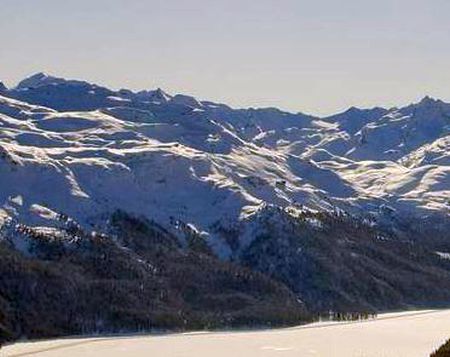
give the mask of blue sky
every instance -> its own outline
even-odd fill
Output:
[[[324,115],[342,110],[350,106],[401,105],[429,94],[450,101],[450,0],[376,0],[317,1],[291,0],[230,0],[148,1],[126,0],[0,0],[0,80],[12,85],[25,76],[40,70],[66,77],[84,79],[115,88],[125,87],[136,89],[161,87],[172,93],[182,92],[192,94],[199,98],[225,102],[237,106],[277,106],[284,109]]]

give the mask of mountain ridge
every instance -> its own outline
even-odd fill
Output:
[[[37,72],[30,75],[21,80],[14,86],[7,87],[4,83],[0,81],[6,89],[26,89],[27,83],[39,81],[44,82],[40,85],[66,83],[71,84],[90,85],[95,87],[108,88],[108,86],[93,83],[88,80],[68,79],[47,73],[48,72]],[[389,107],[389,108],[378,106],[364,108],[356,106],[351,106],[348,108],[335,114],[323,115],[322,116],[313,114],[310,116],[321,119],[327,119],[338,116],[347,112],[356,111],[366,111],[381,110],[386,111],[400,108],[400,106]],[[185,95],[180,93],[173,95],[169,94],[161,88],[133,90],[123,88],[116,90],[110,90],[114,92],[121,92],[125,95],[134,94],[140,94],[144,96],[147,92],[150,93],[154,92],[165,97],[173,97],[176,95]],[[443,100],[435,98],[431,95],[425,94],[415,102],[409,105],[416,105],[427,101],[436,102],[441,102],[445,103]],[[199,102],[228,107],[226,104],[220,103],[216,103],[210,100],[199,100]],[[265,107],[259,109],[273,109],[282,111],[288,113],[294,114],[295,113],[279,109],[275,106]],[[233,108],[236,109],[258,109],[253,107],[242,107],[240,108]],[[409,104],[401,106],[402,107],[407,107]],[[302,113],[300,110],[296,113]]]
[[[309,195],[322,208],[341,204],[354,212],[355,206],[352,201],[363,200],[386,201],[397,187],[400,193],[394,203],[411,212],[402,202],[420,206],[424,200],[426,208],[432,210],[439,204],[437,211],[445,212],[448,206],[436,196],[423,197],[426,189],[409,191],[409,187],[414,188],[413,184],[404,185],[418,175],[418,180],[426,174],[432,180],[448,177],[448,165],[419,169],[424,160],[412,162],[413,158],[418,158],[433,147],[445,145],[450,125],[448,116],[438,120],[441,109],[447,111],[450,106],[441,101],[425,97],[421,102],[403,108],[390,110],[379,108],[364,110],[352,108],[338,115],[322,119],[301,114],[292,114],[274,109],[233,109],[227,106],[196,101],[193,97],[179,95],[171,96],[160,90],[141,92],[122,91],[117,92],[82,81],[68,80],[39,73],[21,81],[16,88],[8,90],[7,95],[18,100],[27,100],[41,106],[35,107],[2,99],[6,114],[18,110],[15,119],[33,118],[28,131],[14,133],[2,147],[17,149],[19,153],[36,144],[44,156],[56,151],[52,146],[67,147],[67,137],[90,135],[103,130],[97,142],[104,141],[108,146],[99,145],[97,155],[106,154],[105,161],[116,167],[125,164],[109,159],[116,149],[131,154],[133,144],[140,151],[144,152],[154,145],[178,143],[184,151],[197,150],[198,154],[190,154],[192,158],[210,155],[202,159],[210,165],[207,182],[217,185],[220,180],[227,179],[242,187],[244,196],[256,189],[237,176],[254,176],[271,183],[265,193],[261,192],[249,201],[264,201],[266,195],[272,196],[273,203],[287,201],[282,205],[290,205],[298,201],[303,204]],[[258,158],[268,175],[265,179],[247,164],[235,164],[237,160]],[[398,175],[401,186],[385,186],[382,181],[386,175]],[[88,157],[95,146],[87,142],[76,150]],[[399,130],[421,132],[414,135],[411,144],[407,143],[408,134],[399,135]],[[436,117],[434,126],[420,124],[431,114]],[[354,116],[363,121],[357,128],[345,128],[346,123],[355,123]],[[125,149],[119,148],[117,139],[125,139],[131,146]],[[176,157],[183,158],[175,146],[166,147]],[[239,169],[245,172],[230,176],[222,171]],[[369,175],[367,181],[354,173],[362,170]],[[71,145],[80,146],[78,142],[68,145],[67,154],[73,155]],[[422,132],[428,130],[427,137],[416,139]],[[281,188],[282,181],[293,186]],[[445,152],[438,158],[445,163]],[[61,110],[61,101],[69,111]],[[333,198],[329,204],[324,194]],[[159,99],[154,102],[151,98],[156,95]],[[402,162],[408,162],[408,167],[403,167]],[[375,157],[379,163],[370,163]],[[19,139],[17,146],[10,144]],[[79,151],[84,146],[85,155]],[[373,182],[380,182],[378,186],[373,186]],[[355,176],[358,182],[353,182]]]
[[[188,286],[166,305],[171,319],[177,305],[202,327],[198,296],[230,308],[231,320],[220,314],[223,324],[255,318],[253,307],[267,306],[275,291],[283,291],[295,316],[304,316],[305,309],[318,314],[326,310],[376,310],[414,306],[444,305],[450,298],[445,292],[449,286],[450,222],[450,104],[426,97],[418,103],[399,108],[350,109],[334,116],[323,118],[271,108],[235,109],[224,104],[198,100],[188,95],[171,95],[159,89],[136,92],[123,89],[116,91],[83,81],[62,79],[41,73],[23,80],[16,88],[4,88],[0,94],[0,243],[3,254],[20,262],[21,274],[35,274],[37,281],[48,284],[42,263],[49,259],[50,269],[60,269],[61,259],[69,262],[73,271],[108,254],[119,260],[110,262],[119,271],[129,265],[131,277],[141,273],[141,266],[167,267],[169,276],[161,279],[163,291],[180,278],[172,257],[189,271]],[[194,262],[201,258],[214,275],[222,270],[233,300],[242,293],[249,309],[244,315],[234,314],[239,309],[216,291],[201,291],[195,279],[202,276]],[[255,290],[247,291],[231,277],[241,269],[258,275],[252,278],[258,288],[269,289],[271,298],[255,299]],[[10,301],[15,298],[21,282],[3,287]],[[150,322],[127,322],[126,313],[119,320],[128,327],[153,326]],[[118,327],[109,310],[102,310],[102,318],[110,322],[109,329]],[[89,314],[87,324],[79,323],[78,328],[96,326],[95,317]],[[92,268],[84,272],[94,280],[104,274]],[[20,331],[31,331],[17,320],[7,320]],[[266,321],[294,322],[269,313]],[[138,279],[130,279],[131,290],[139,297]],[[8,306],[18,314],[25,310],[22,299],[19,306]],[[66,318],[63,329],[57,330],[59,334],[69,331]],[[72,283],[86,288],[81,279]],[[74,303],[70,296],[64,296],[69,305]],[[155,294],[153,303],[160,304]],[[86,250],[84,243],[94,248]]]

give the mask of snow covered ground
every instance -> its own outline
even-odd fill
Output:
[[[190,333],[156,336],[137,336],[105,338],[75,339],[67,339],[30,343],[20,343],[6,347],[2,352],[2,356],[9,357],[27,356],[48,357],[64,356],[69,357],[88,356],[103,357],[128,356],[139,357],[150,356],[173,357],[211,357],[296,356],[350,357],[354,356],[375,357],[425,357],[450,337],[450,310],[434,311],[430,310],[399,313],[383,314],[376,319],[363,322],[337,323],[319,323],[298,327],[272,330],[244,332]]]
[[[284,207],[303,205],[314,210],[332,210],[337,207],[351,213],[391,218],[391,212],[402,218],[413,215],[421,219],[432,214],[449,216],[449,186],[450,104],[429,98],[403,108],[350,109],[333,117],[323,118],[284,112],[274,108],[252,109],[234,109],[222,104],[201,101],[185,95],[169,95],[160,90],[135,93],[127,90],[114,91],[89,83],[53,77],[40,73],[22,81],[16,88],[2,90],[0,97],[0,227],[7,216],[30,226],[58,227],[59,223],[52,216],[42,215],[36,206],[71,217],[88,230],[105,231],[111,214],[119,209],[157,222],[166,229],[178,233],[172,222],[183,222],[201,233],[219,257],[228,255],[230,249],[214,227],[231,228],[266,204]]]

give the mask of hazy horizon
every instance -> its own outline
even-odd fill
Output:
[[[178,0],[168,3],[161,1],[92,1],[84,0],[64,2],[49,0],[31,2],[20,0],[3,0],[0,16],[0,28],[3,38],[0,60],[0,80],[11,86],[32,73],[43,71],[56,76],[85,80],[116,89],[124,87],[134,90],[161,88],[171,93],[187,93],[200,99],[223,102],[236,107],[274,107],[295,112],[299,111],[321,116],[342,111],[350,107],[399,106],[422,99],[426,94],[447,101],[450,97],[448,62],[450,58],[450,47],[447,43],[450,27],[446,19],[450,4],[443,0],[430,1],[382,0],[376,3],[352,0],[340,4],[330,1],[261,1],[256,4],[249,1],[217,1],[195,0],[188,3]]]

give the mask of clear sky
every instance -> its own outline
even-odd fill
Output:
[[[164,0],[0,0],[0,79],[9,85],[34,72],[43,71],[64,77],[84,79],[115,88],[143,89],[160,87],[172,93],[189,93],[199,98],[225,102],[235,106],[275,106],[293,111],[300,111],[323,115],[342,110],[350,106],[401,105],[428,95],[450,101],[450,0]]]

